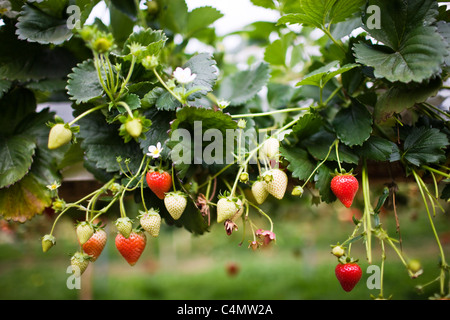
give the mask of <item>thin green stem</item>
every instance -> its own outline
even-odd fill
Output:
[[[338,143],[338,139],[336,139],[329,148],[328,152],[326,156],[316,167],[304,183],[302,187],[303,188],[305,188],[307,183],[308,183],[311,178],[313,177],[316,172],[327,160],[334,146]]]
[[[136,62],[136,58],[133,54],[132,58],[131,65],[129,70],[127,76],[121,86],[120,90],[118,94],[117,99],[120,99],[124,90],[130,79]]]
[[[442,172],[442,171],[435,169],[426,165],[422,165],[422,168],[435,173],[445,177],[448,178],[450,178],[450,174]]]
[[[218,172],[211,177],[206,181],[199,186],[198,189],[200,189],[202,188],[213,180],[229,168],[235,164],[235,162],[232,162],[223,168]]]
[[[154,67],[153,69],[152,69],[155,75],[159,81],[170,94],[183,105],[184,105],[184,101],[168,87],[164,80],[163,80],[159,74]]]
[[[323,27],[322,30],[330,39],[333,43],[337,45],[344,53],[347,53],[346,49],[344,48],[342,44],[337,41],[332,35],[331,33],[327,28]]]
[[[273,232],[273,222],[271,218],[261,209],[258,206],[247,200],[248,203],[252,206],[261,214],[269,220],[270,226],[270,231]]]
[[[367,259],[370,265],[372,263],[371,242],[372,233],[371,218],[371,213],[372,209],[370,201],[370,188],[369,184],[366,159],[364,159],[362,174],[362,185],[363,189],[364,207],[363,221],[364,229],[366,236],[366,249]]]
[[[90,109],[84,112],[72,120],[69,124],[70,127],[82,118],[91,113],[101,109],[106,106],[106,104],[102,104],[102,105],[97,106]]]
[[[117,105],[119,105],[123,106],[126,110],[130,117],[131,118],[132,118],[133,120],[134,116],[131,109],[130,108],[128,104],[123,101],[119,101],[118,100]]]
[[[324,103],[324,105],[327,105],[331,100],[342,88],[342,86],[338,86],[331,94]]]
[[[339,168],[339,169],[342,174],[343,169],[342,171],[341,163],[339,157],[339,149],[338,151],[339,145],[339,141],[340,140],[336,139],[335,148],[337,161]]]
[[[430,224],[437,243],[440,252],[441,262],[441,273],[440,277],[441,289],[441,294],[444,294],[444,292],[445,270],[448,266],[445,259],[445,255],[438,235],[431,215],[425,195],[423,188],[424,182],[416,172],[414,169],[412,171],[422,197],[427,213]]]
[[[250,118],[257,117],[261,117],[276,114],[293,112],[309,110],[310,109],[314,107],[310,106],[308,107],[288,108],[287,109],[275,110],[261,113],[249,114],[245,114],[231,115],[231,118],[247,118],[252,117]]]

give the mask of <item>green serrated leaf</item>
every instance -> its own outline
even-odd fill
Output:
[[[87,60],[79,64],[71,70],[74,71],[68,75],[68,80],[66,88],[71,100],[75,100],[77,104],[88,102],[96,98],[102,97],[103,89],[99,82],[98,75],[96,69],[92,60]]]
[[[340,141],[348,146],[361,145],[369,138],[372,131],[372,116],[365,106],[353,98],[352,105],[346,108],[341,108],[336,115],[333,121],[333,126]]]
[[[306,147],[310,154],[314,157],[319,160],[324,160],[328,153],[330,147],[333,143],[337,137],[333,134],[324,130],[318,132],[303,140],[302,144],[303,143]],[[341,143],[340,143],[338,148],[339,152],[339,158],[341,162],[356,164],[359,162],[359,157],[347,146]],[[329,155],[328,160],[331,161],[337,161],[337,158],[334,149]]]
[[[378,5],[382,14],[379,29],[367,24],[370,16],[366,15],[363,19],[366,31],[375,39],[383,43],[385,45],[370,45],[362,43],[355,44],[353,48],[357,62],[374,68],[374,75],[378,78],[385,78],[392,82],[398,81],[406,83],[415,82],[420,82],[431,77],[439,71],[446,55],[445,44],[436,27],[432,24],[437,13],[437,2],[432,0],[412,0],[408,1],[396,0],[380,2],[370,0],[367,5]]]
[[[407,135],[404,141],[403,151],[401,157],[413,165],[419,166],[423,164],[430,164],[442,162],[446,160],[444,148],[450,144],[446,135],[435,128],[421,127],[406,128]]]
[[[216,64],[216,62],[213,58],[210,53],[200,53],[192,57],[183,65],[183,69],[190,68],[192,73],[196,74],[194,81],[185,86],[187,91],[197,87],[201,87],[203,89],[189,96],[188,100],[192,100],[196,98],[200,98],[205,95],[209,92],[211,92],[216,82],[218,74]]]
[[[142,52],[141,57],[149,56],[153,56],[157,57],[160,53],[162,49],[165,45],[167,38],[164,33],[160,30],[153,30],[149,28],[147,29],[141,29],[137,31],[132,33],[125,42],[121,55],[125,60],[131,60],[130,48],[129,47],[131,44],[136,43],[146,48]]]
[[[283,24],[287,23],[294,24],[302,24],[306,26],[311,26],[319,28],[327,27],[329,24],[344,21],[349,18],[361,8],[365,1],[363,0],[300,0],[295,13],[290,13],[281,17],[278,22],[278,24]]]
[[[132,110],[139,109],[141,106],[141,100],[140,100],[138,95],[134,94],[128,94],[120,101],[122,101],[127,104],[130,109]],[[125,113],[127,112],[126,108],[119,104],[117,106],[117,110],[121,113]]]
[[[322,165],[317,171],[317,173],[314,178],[315,183],[315,187],[319,190],[319,193],[321,197],[321,200],[327,203],[331,203],[335,201],[336,197],[332,191],[330,187],[332,176],[333,170],[326,166],[327,165]]]
[[[339,61],[334,61],[318,69],[313,71],[304,77],[303,80],[297,83],[296,86],[305,85],[311,85],[323,88],[327,83],[329,81],[336,76],[346,72],[360,65],[356,64],[348,64],[338,68]]]
[[[296,146],[291,147],[289,146],[280,147],[280,153],[289,163],[287,169],[292,172],[292,177],[297,178],[301,180],[306,180],[315,168],[315,164],[310,160],[309,155],[307,151]]]
[[[355,152],[361,157],[375,161],[388,161],[393,153],[398,152],[398,148],[396,144],[391,141],[385,139],[377,136],[371,136],[362,146],[355,149]]]
[[[170,30],[174,33],[184,34],[186,29],[188,18],[188,9],[185,0],[162,0],[158,2],[160,9],[158,18],[161,24],[162,28],[166,28]]]
[[[261,89],[266,85],[270,77],[270,71],[268,63],[261,63],[251,67],[249,70],[241,71],[233,74],[223,79],[217,94],[218,98],[230,101],[231,105],[236,106],[243,104],[256,96]]]
[[[87,159],[95,163],[98,168],[110,172],[118,172],[120,168],[116,160],[119,155],[123,159],[130,158],[130,169],[137,169],[144,153],[140,149],[138,144],[133,140],[125,144],[123,140],[119,135],[119,124],[114,124],[106,125],[105,116],[100,112],[90,113],[89,117],[85,117],[79,120],[80,131],[78,135],[81,141],[81,146],[86,152]],[[78,114],[82,111],[80,110],[75,113]]]
[[[405,110],[412,107],[417,103],[425,102],[429,98],[437,94],[442,85],[442,80],[439,78],[419,84],[399,85],[392,86],[384,93],[379,96],[374,110],[374,116],[377,121],[381,122],[386,120],[395,113],[400,113]]]
[[[180,177],[184,177],[189,168],[192,164],[202,164],[205,159],[203,159],[203,147],[209,145],[209,142],[203,140],[203,133],[210,129],[216,129],[223,139],[222,149],[224,150],[223,157],[220,161],[226,162],[225,157],[229,156],[226,152],[226,139],[227,129],[237,129],[237,122],[232,119],[230,115],[226,114],[219,110],[191,107],[183,107],[177,111],[176,118],[171,124],[170,139],[166,144],[172,149],[171,158],[179,172]],[[180,134],[174,134],[177,129],[181,129]],[[202,148],[201,152],[196,148]]]
[[[186,30],[186,35],[189,37],[193,35],[197,32],[209,26],[222,17],[224,16],[220,11],[214,8],[209,6],[201,7],[196,8],[190,12],[188,14]]]
[[[28,172],[31,166],[36,147],[34,140],[30,137],[22,135],[17,135],[10,137],[0,137],[0,189],[12,185],[24,177]]]
[[[155,106],[156,103],[159,97],[166,92],[165,89],[164,89],[160,87],[155,87],[144,95],[144,96],[141,100],[141,104],[143,108],[149,108]]]
[[[26,40],[30,42],[36,42],[42,44],[50,44],[48,43],[59,45],[72,37],[73,33],[67,26],[67,20],[55,17],[43,11],[31,4],[25,4],[21,12],[16,25],[17,29],[16,33],[19,39]]]
[[[0,40],[1,44],[0,57],[0,79],[27,81],[29,80],[52,79],[60,79],[66,77],[75,64],[75,60],[72,52],[60,47],[50,47],[35,43],[30,43],[26,41],[19,40],[15,34],[15,28],[10,24],[5,24],[0,29]]]

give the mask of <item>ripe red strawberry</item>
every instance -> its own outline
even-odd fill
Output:
[[[86,243],[93,234],[94,230],[93,226],[90,222],[86,221],[83,221],[78,223],[76,228],[76,232],[80,245],[82,245]]]
[[[257,203],[260,204],[264,203],[269,194],[267,190],[267,186],[265,182],[261,181],[258,180],[253,183],[251,190],[254,197]]]
[[[155,194],[159,199],[164,199],[165,197],[165,193],[169,191],[171,189],[172,183],[172,178],[170,174],[168,172],[164,171],[160,171],[156,170],[158,171],[149,171],[146,175],[146,180],[149,187]]]
[[[135,265],[139,259],[145,248],[147,239],[144,232],[137,230],[131,232],[130,237],[125,238],[122,234],[118,233],[115,239],[115,245],[119,252],[131,266]]]
[[[82,275],[88,266],[91,258],[90,256],[82,252],[76,252],[71,258],[70,263],[71,261],[72,271],[76,277],[78,277]]]
[[[339,174],[334,176],[331,182],[331,189],[332,191],[345,207],[349,208],[352,204],[359,187],[358,180],[351,174]]]
[[[356,285],[360,280],[362,276],[362,271],[359,265],[353,261],[349,263],[340,263],[336,266],[335,270],[335,274],[338,280],[342,287],[346,292],[350,292]]]
[[[91,260],[92,262],[96,261],[102,252],[106,244],[107,239],[107,235],[105,231],[101,228],[96,228],[95,232],[94,233],[87,242],[82,245],[83,251],[90,256],[91,256]]]
[[[140,219],[140,223],[143,229],[149,233],[152,237],[158,237],[160,229],[161,223],[161,217],[158,212],[158,211],[154,209],[151,209],[147,212],[145,212],[141,211],[139,216],[137,217]]]
[[[178,220],[181,216],[186,208],[187,202],[186,196],[187,195],[182,192],[179,191],[175,192],[171,192],[167,193],[164,199],[164,203],[167,210],[174,220]]]
[[[283,171],[279,169],[275,168],[268,171],[264,173],[263,177],[267,184],[266,186],[267,190],[271,195],[280,200],[283,199],[285,193],[287,188],[288,180],[287,174]]]

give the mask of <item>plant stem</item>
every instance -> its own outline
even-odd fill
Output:
[[[82,118],[87,115],[100,109],[101,109],[106,106],[106,104],[102,104],[102,105],[97,106],[90,109],[84,112],[78,116],[69,123],[69,126],[71,126],[81,119]]]
[[[372,263],[371,244],[372,229],[371,224],[371,212],[372,210],[370,202],[370,190],[368,178],[367,165],[366,159],[364,159],[363,163],[362,178],[362,182],[364,202],[364,209],[363,220],[364,230],[366,234],[366,249],[367,259],[370,265]]]
[[[271,115],[275,114],[292,112],[309,110],[310,109],[313,107],[311,106],[307,107],[289,108],[287,109],[275,110],[267,112],[251,114],[245,114],[231,115],[231,118],[242,118],[255,117],[259,117]]]
[[[118,94],[117,99],[120,99],[124,90],[130,79],[136,62],[136,58],[133,54],[132,58],[131,65],[126,78],[122,84],[120,90]]]
[[[247,200],[248,203],[252,206],[261,214],[269,220],[270,224],[270,231],[273,232],[273,222],[271,218],[262,210],[257,206],[251,202]]]
[[[341,164],[339,157],[339,153],[338,149],[339,145],[339,141],[337,138],[335,141],[335,148],[337,161],[340,171],[340,173],[342,173],[342,169]]]
[[[428,205],[423,188],[423,186],[424,182],[416,172],[413,168],[412,171],[422,197],[427,213],[430,224],[437,243],[440,252],[441,264],[440,266],[441,270],[440,278],[441,292],[443,296],[444,292],[445,270],[448,266],[446,262],[444,252],[438,235],[435,227],[433,221]]]
[[[326,156],[316,167],[304,183],[302,187],[303,188],[305,188],[306,185],[313,176],[318,169],[326,162],[331,152],[331,151],[336,144],[337,144],[339,140],[337,139],[336,139],[329,148],[328,152]]]
[[[154,67],[153,69],[152,69],[155,75],[158,79],[159,81],[170,94],[183,105],[184,105],[184,103],[181,98],[170,89],[164,81]]]

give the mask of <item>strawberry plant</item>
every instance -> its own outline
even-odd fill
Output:
[[[50,208],[56,213],[52,229],[42,239],[43,252],[47,252],[58,243],[53,233],[59,219],[73,208],[84,212],[76,228],[80,247],[70,262],[82,272],[97,259],[105,244],[104,234],[95,223],[118,203],[120,217],[115,217],[116,247],[131,266],[138,261],[147,243],[146,233],[158,238],[161,223],[184,228],[193,234],[202,235],[216,222],[224,225],[224,236],[241,231],[250,248],[255,250],[276,241],[276,225],[262,204],[268,201],[283,205],[283,201],[297,201],[299,197],[311,197],[311,205],[336,203],[345,207],[362,207],[361,219],[354,218],[354,232],[346,239],[336,239],[332,252],[338,259],[336,274],[345,291],[351,291],[361,277],[360,267],[351,259],[351,247],[358,243],[365,249],[365,256],[357,259],[373,263],[374,246],[380,249],[383,271],[387,249],[396,253],[411,277],[418,277],[423,271],[399,249],[398,239],[383,227],[380,215],[388,199],[393,199],[395,212],[396,179],[405,179],[418,188],[440,256],[437,279],[425,285],[435,285],[439,298],[449,295],[449,266],[435,224],[434,216],[445,213],[450,194],[449,141],[449,112],[444,103],[450,64],[450,13],[445,4],[430,0],[379,1],[371,0],[251,0],[254,5],[279,13],[277,22],[258,21],[233,34],[240,37],[243,47],[253,47],[259,54],[252,55],[242,63],[234,63],[235,55],[224,46],[225,36],[215,33],[214,22],[224,17],[220,11],[207,5],[189,11],[184,0],[117,1],[1,0],[0,52],[0,214],[3,219],[24,223]],[[103,186],[73,202],[66,202],[57,191],[64,183],[62,170],[74,162],[81,162]],[[48,108],[39,109],[38,104],[61,100],[70,104],[73,117],[68,121]],[[87,23],[93,8],[103,2],[109,9],[109,25],[98,19]],[[140,205],[139,212],[128,212],[124,201],[129,194]],[[381,194],[376,194],[370,182],[374,178],[388,185]],[[75,5],[78,9],[76,16],[69,16],[68,7]],[[191,45],[199,42],[202,48],[192,52]],[[352,275],[352,280],[344,280],[347,268]],[[382,286],[377,298],[386,299]]]

